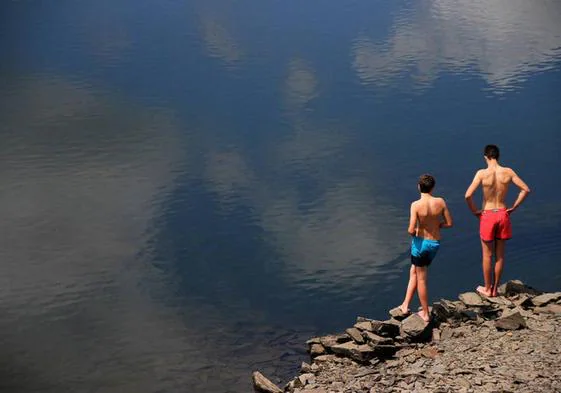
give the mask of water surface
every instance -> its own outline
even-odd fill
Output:
[[[305,355],[304,341],[313,335],[342,330],[359,314],[383,319],[387,309],[401,302],[407,279],[409,202],[416,198],[416,179],[426,171],[437,176],[437,194],[445,196],[456,221],[430,271],[429,293],[432,301],[471,289],[481,281],[478,227],[462,199],[476,169],[484,165],[481,148],[489,142],[501,146],[503,164],[513,166],[534,191],[514,216],[514,239],[508,243],[505,279],[519,278],[545,290],[560,290],[561,218],[559,159],[561,115],[561,5],[553,0],[498,0],[493,2],[453,0],[319,2],[194,0],[189,2],[116,1],[72,2],[11,1],[3,5],[0,41],[4,61],[0,65],[0,203],[2,234],[0,238],[0,389],[12,392],[249,392],[251,370],[259,369],[279,383],[294,374]]]

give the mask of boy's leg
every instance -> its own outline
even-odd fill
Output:
[[[412,299],[417,288],[417,278],[415,269],[415,265],[411,265],[409,279],[405,297],[403,302],[400,307],[401,310],[404,314],[409,312],[409,305]]]
[[[488,242],[481,240],[482,252],[482,266],[484,281],[484,287],[480,286],[477,287],[477,292],[478,292],[486,296],[492,296],[493,287],[492,286],[492,258],[494,242],[492,241]]]
[[[496,244],[495,249],[495,257],[494,278],[492,296],[497,296],[497,292],[501,277],[504,266],[504,260],[505,248],[506,240],[496,240],[495,243]]]
[[[428,267],[426,266],[421,267],[417,266],[415,267],[417,279],[417,290],[422,310],[419,314],[423,319],[426,323],[430,320],[428,303],[427,282],[427,271]]]

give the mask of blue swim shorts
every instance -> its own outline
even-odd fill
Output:
[[[436,240],[426,239],[419,237],[414,236],[412,240],[411,249],[411,263],[416,266],[422,267],[429,266],[432,261],[436,255],[440,245],[440,241]]]

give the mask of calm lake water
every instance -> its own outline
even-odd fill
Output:
[[[352,324],[358,314],[383,319],[387,310],[401,302],[407,279],[409,238],[406,233],[409,203],[417,197],[416,180],[425,171],[437,177],[437,194],[446,197],[457,225],[445,233],[442,248],[429,273],[429,294],[432,301],[474,288],[482,281],[477,222],[469,213],[462,197],[476,169],[483,165],[482,146],[492,142],[501,146],[503,163],[516,169],[534,192],[514,216],[514,239],[508,243],[505,279],[519,278],[545,290],[561,289],[561,112],[561,2],[554,0],[408,0],[298,1],[288,0],[94,1],[4,1],[0,21],[0,160],[0,390],[8,392],[248,392],[251,372],[257,368],[277,382],[286,381],[306,358],[304,341],[311,336],[341,330]]]

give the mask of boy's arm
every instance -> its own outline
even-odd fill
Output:
[[[481,181],[480,175],[480,171],[478,171],[475,175],[475,176],[472,182],[468,188],[465,194],[465,198],[466,202],[467,203],[469,208],[474,215],[478,216],[481,214],[481,210],[476,207],[474,203],[472,198],[474,193],[480,185]]]
[[[443,210],[443,217],[444,221],[440,223],[440,228],[449,228],[453,226],[453,220],[450,212],[445,201],[443,199],[443,205],[444,203]]]
[[[410,218],[409,222],[408,233],[412,236],[416,236],[417,218],[416,208],[414,203],[411,204],[410,213]]]
[[[512,181],[520,190],[520,191],[516,200],[513,206],[506,211],[510,213],[515,210],[524,200],[528,195],[530,193],[530,189],[522,179],[512,170]]]

